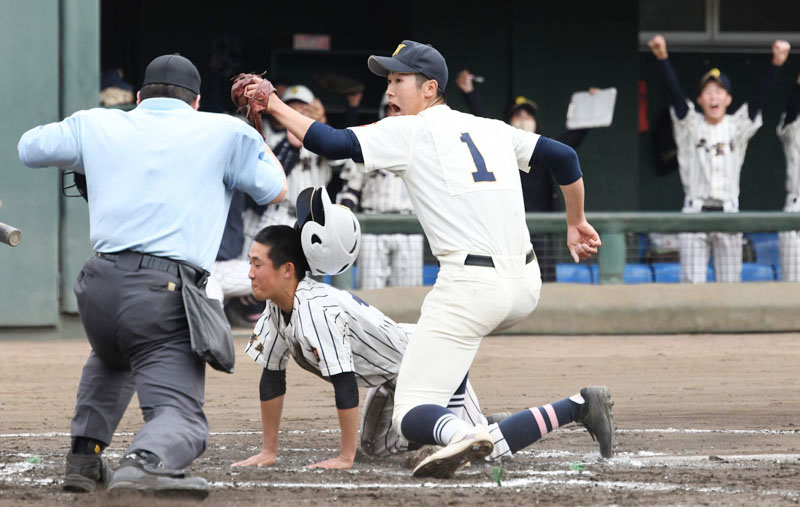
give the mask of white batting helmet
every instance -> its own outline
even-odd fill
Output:
[[[309,187],[300,192],[296,202],[298,221],[297,226],[300,231],[302,247],[311,271],[317,275],[334,275],[344,272],[353,265],[359,253],[361,234],[360,225],[354,214],[346,207],[332,203],[325,187]]]

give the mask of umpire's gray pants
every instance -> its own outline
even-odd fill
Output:
[[[208,424],[203,410],[204,398],[205,364],[192,350],[181,292],[181,279],[167,272],[136,267],[132,268],[100,258],[92,258],[86,262],[74,287],[84,328],[93,349],[83,369],[77,395],[77,403],[71,425],[71,434],[95,439],[108,444],[132,397],[136,391],[145,423],[136,434],[129,448],[149,451],[160,457],[167,468],[184,468],[205,451],[208,440]]]

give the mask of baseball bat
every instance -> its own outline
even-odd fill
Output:
[[[0,242],[4,243],[13,247],[19,245],[22,238],[22,234],[20,230],[4,223],[0,222]]]

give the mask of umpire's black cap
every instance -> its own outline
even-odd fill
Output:
[[[437,81],[438,89],[444,92],[448,79],[448,70],[444,57],[432,46],[405,39],[390,57],[373,55],[368,58],[368,66],[371,72],[385,78],[389,72],[408,73],[420,73],[430,79]]]
[[[146,68],[143,82],[143,86],[150,84],[162,84],[178,86],[189,90],[196,94],[200,93],[201,78],[197,69],[191,61],[177,53],[160,56],[151,61]]]

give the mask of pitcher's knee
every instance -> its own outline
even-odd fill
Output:
[[[392,426],[394,431],[400,436],[405,438],[401,430],[403,420],[405,416],[409,411],[413,407],[404,405],[395,404],[392,416]]]

